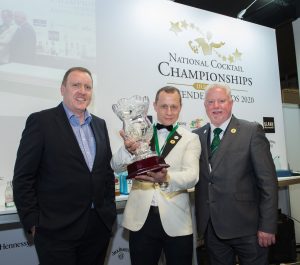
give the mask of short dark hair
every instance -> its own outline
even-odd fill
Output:
[[[157,103],[159,98],[159,94],[162,92],[165,92],[170,94],[175,93],[177,93],[179,95],[180,101],[180,105],[182,105],[182,100],[180,92],[178,88],[171,86],[167,86],[160,88],[157,92],[155,98],[155,103]]]
[[[69,71],[68,69],[64,75],[62,82],[62,85],[65,86],[69,75],[70,75],[71,72],[78,71],[87,73],[91,78],[93,83],[92,73],[91,75],[91,73],[87,68],[81,67],[73,67],[69,69]]]

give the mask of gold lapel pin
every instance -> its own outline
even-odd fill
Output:
[[[236,133],[237,130],[234,128],[232,128],[231,131],[231,133],[234,133],[232,134]]]
[[[170,140],[170,144],[175,144],[177,142],[174,140]]]

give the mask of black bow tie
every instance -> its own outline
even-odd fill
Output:
[[[168,126],[157,123],[156,126],[157,130],[163,129],[164,128],[168,130],[168,131],[172,131],[173,127],[173,125],[168,125]]]

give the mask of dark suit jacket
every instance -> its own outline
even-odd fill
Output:
[[[270,145],[264,133],[262,126],[256,123],[238,119],[233,116],[224,134],[218,149],[210,159],[210,125],[208,124],[194,131],[198,134],[202,145],[202,150],[200,160],[200,178],[198,183],[195,188],[195,202],[198,233],[203,236],[210,218],[218,237],[226,239],[257,234],[257,230],[272,233],[276,233],[277,213],[277,194],[278,192],[275,168],[270,151]],[[209,169],[209,163],[212,167],[212,170]]]
[[[104,120],[92,115],[91,127],[94,134],[96,145],[96,153],[92,172],[88,168],[62,104],[57,107],[32,114],[28,117],[17,154],[13,179],[14,199],[22,224],[27,232],[34,224],[39,229],[46,231],[58,231],[62,238],[76,238],[82,235],[86,226],[92,201],[98,214],[110,231],[116,216],[114,185],[114,175],[110,166],[111,152],[107,129]]]

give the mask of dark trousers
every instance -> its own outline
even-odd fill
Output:
[[[260,247],[257,239],[257,235],[246,236],[244,237],[232,239],[222,239],[217,236],[210,221],[205,234],[205,241],[206,247],[208,252],[210,265],[231,265],[236,264],[236,258],[238,256],[239,264],[244,265],[264,265],[268,264],[268,248]]]
[[[95,210],[90,209],[89,220],[85,233],[79,239],[71,240],[58,239],[55,237],[55,233],[50,234],[37,230],[34,239],[34,241],[38,256],[40,265],[103,265],[105,259],[106,253],[110,238],[110,232],[98,216]]]
[[[166,234],[162,226],[158,209],[158,207],[151,207],[146,221],[141,230],[136,232],[130,231],[129,243],[131,262],[132,265],[157,265],[163,249],[166,259],[167,265],[192,265],[193,245],[193,235],[171,237]]]

